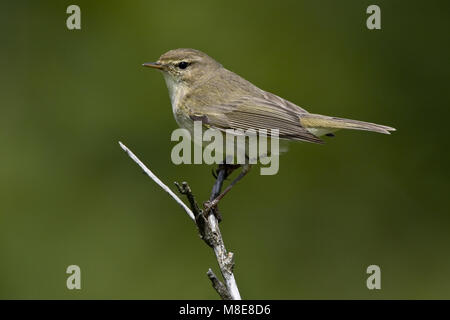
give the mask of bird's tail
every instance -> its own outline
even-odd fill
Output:
[[[396,129],[391,127],[372,123],[355,120],[340,118],[308,113],[309,114],[302,114],[300,117],[300,122],[303,127],[308,129],[314,134],[315,132],[320,135],[335,131],[339,129],[346,129],[361,130],[377,132],[385,134],[390,134],[390,131],[395,131]]]

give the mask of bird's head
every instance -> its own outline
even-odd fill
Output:
[[[221,66],[218,62],[213,59],[203,52],[193,49],[186,49],[182,48],[169,51],[160,56],[157,62],[144,63],[143,66],[153,68],[162,71],[168,85],[183,84],[187,86],[191,86]]]

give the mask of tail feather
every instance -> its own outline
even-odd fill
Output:
[[[302,126],[308,129],[314,129],[321,132],[332,132],[338,129],[346,129],[361,130],[377,132],[385,134],[390,134],[390,131],[395,131],[396,129],[388,126],[355,120],[333,117],[315,114],[302,114],[300,117],[300,122]]]

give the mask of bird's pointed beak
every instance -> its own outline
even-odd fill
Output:
[[[148,67],[161,70],[162,68],[163,70],[163,65],[162,67],[161,63],[157,62],[149,62],[142,64],[142,66],[147,67]]]

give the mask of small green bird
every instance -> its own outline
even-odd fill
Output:
[[[175,118],[179,126],[192,131],[194,121],[201,121],[207,128],[214,128],[224,131],[228,129],[241,129],[245,131],[249,129],[279,129],[279,139],[296,140],[317,143],[323,143],[319,137],[341,129],[365,130],[388,134],[396,129],[391,127],[367,122],[309,113],[304,109],[280,97],[261,89],[234,73],[226,69],[219,63],[205,53],[192,49],[174,49],[163,54],[157,62],[144,63],[143,66],[154,68],[162,71],[167,85]]]
[[[206,54],[197,50],[184,48],[171,50],[163,54],[157,62],[144,63],[143,66],[157,69],[162,71],[168,88],[174,116],[179,126],[193,132],[194,121],[201,121],[203,126],[220,130],[224,132],[229,129],[246,131],[250,129],[259,130],[266,130],[279,129],[279,139],[303,141],[318,143],[324,142],[318,137],[325,135],[332,135],[334,131],[341,129],[365,130],[388,134],[396,129],[391,127],[372,123],[310,113],[304,109],[278,96],[261,89],[234,73],[226,69],[222,65]],[[232,182],[231,186],[249,170],[244,165],[241,175]]]

